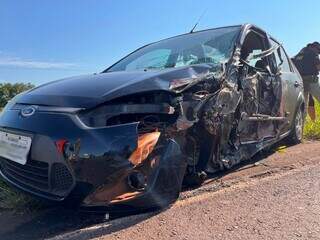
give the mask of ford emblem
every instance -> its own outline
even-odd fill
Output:
[[[23,117],[27,117],[31,116],[35,113],[36,109],[36,106],[30,106],[26,107],[21,110],[21,114]]]

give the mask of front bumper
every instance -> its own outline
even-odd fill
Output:
[[[7,181],[19,189],[40,197],[55,201],[63,201],[71,195],[79,196],[85,206],[109,206],[114,205],[144,208],[167,205],[176,198],[180,190],[185,168],[184,157],[177,142],[173,139],[161,136],[154,151],[149,156],[147,160],[141,164],[135,166],[128,158],[137,147],[138,134],[137,129],[138,123],[134,123],[100,128],[89,128],[82,124],[76,115],[64,113],[38,112],[27,118],[21,117],[18,110],[8,110],[0,117],[0,126],[2,130],[24,135],[31,135],[33,140],[28,160],[26,165],[20,165],[0,157],[0,174]],[[133,189],[128,184],[128,176],[136,171],[142,172],[146,179],[146,187],[142,189]],[[58,151],[55,143],[62,139],[67,140],[72,148],[72,152],[68,158]]]

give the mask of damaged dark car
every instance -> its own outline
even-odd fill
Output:
[[[230,169],[242,161],[250,158],[258,152],[285,138],[295,144],[301,142],[305,113],[305,104],[301,77],[280,43],[260,28],[250,24],[238,26],[225,27],[189,33],[152,43],[133,52],[99,74],[68,78],[42,85],[17,96],[8,103],[0,116],[0,171],[2,178],[15,187],[38,197],[58,202],[73,198],[86,207],[104,207],[108,209],[147,209],[167,206],[178,198],[182,184],[201,183],[209,173]]]

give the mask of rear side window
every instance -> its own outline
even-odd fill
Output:
[[[291,72],[291,69],[289,61],[287,56],[282,46],[281,45],[280,50],[281,57],[283,60],[283,64],[281,66],[281,70],[284,72]]]
[[[276,63],[279,68],[280,66],[281,71],[284,72],[292,72],[288,58],[282,46],[281,46],[276,50],[274,56],[275,54]],[[274,45],[278,46],[279,44],[273,40],[271,38],[271,43],[274,47]]]

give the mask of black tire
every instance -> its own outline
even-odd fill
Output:
[[[297,110],[294,117],[294,122],[293,122],[290,134],[288,137],[288,141],[293,145],[301,143],[303,138],[304,119],[304,112],[302,107],[300,106]]]

